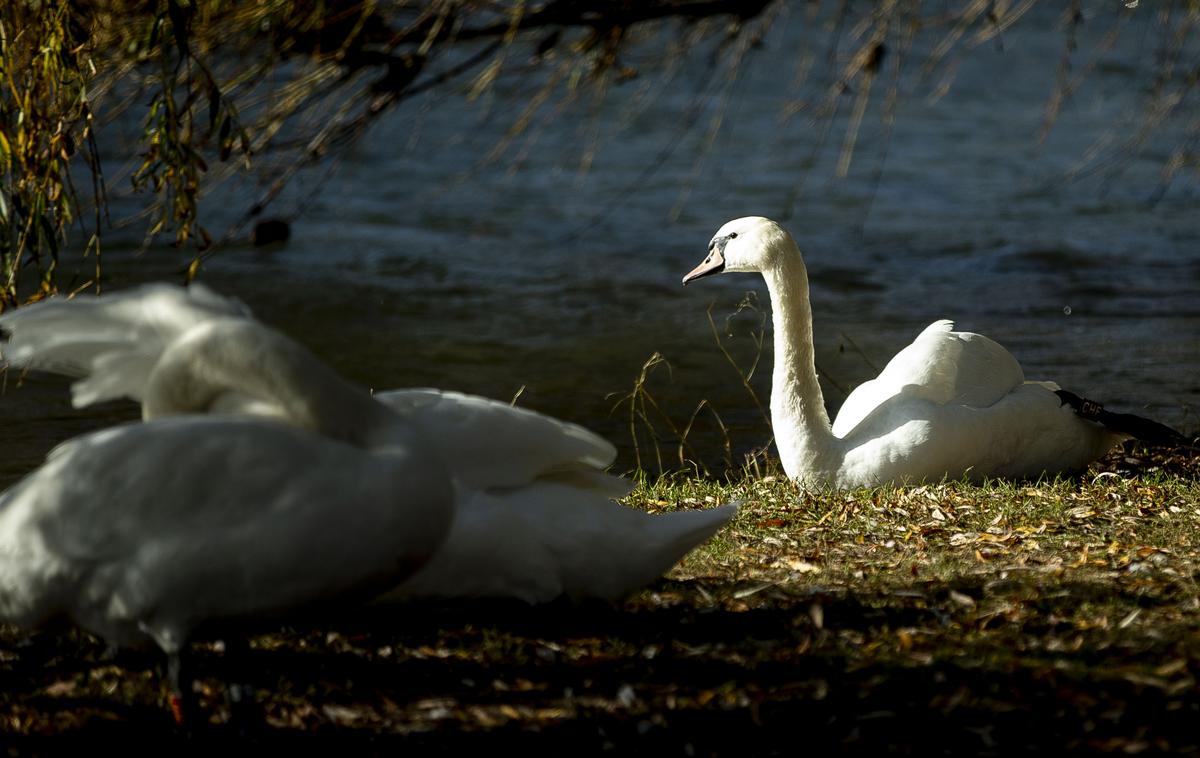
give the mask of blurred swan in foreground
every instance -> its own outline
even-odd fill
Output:
[[[456,513],[447,539],[423,569],[379,598],[383,602],[414,597],[508,597],[543,603],[558,597],[615,599],[653,581],[732,518],[737,506],[654,515],[612,502],[632,489],[629,481],[603,472],[617,454],[611,444],[582,427],[487,399],[427,388],[376,393],[370,404],[379,408],[380,418],[399,419],[452,480]],[[159,283],[101,297],[53,298],[0,316],[0,328],[10,336],[2,356],[11,365],[80,377],[71,388],[76,407],[121,397],[140,401],[145,419],[184,413],[269,418],[341,441],[384,427],[367,413],[347,413],[337,405],[324,403],[291,356],[302,348],[253,319],[246,307],[196,284],[186,289]],[[249,381],[243,361],[265,380]],[[311,357],[321,373],[330,370]]]
[[[145,423],[125,424],[78,437],[53,449],[42,466],[0,495],[0,620],[31,628],[64,616],[119,647],[156,643],[167,655],[173,711],[181,722],[191,690],[190,677],[182,673],[188,642],[197,634],[239,637],[253,623],[366,600],[396,585],[429,560],[450,531],[455,500],[451,477],[414,424],[338,377],[295,343],[251,321],[236,325],[237,349],[226,349],[203,334],[163,356],[148,386]],[[224,392],[232,376],[246,392],[276,394],[285,412],[304,421],[293,426],[255,417],[183,415]],[[205,358],[172,393],[155,383],[179,378],[189,356]]]
[[[775,364],[772,378],[771,415],[776,444],[787,476],[813,486],[847,488],[907,480],[954,478],[1021,477],[1081,469],[1122,440],[1134,436],[1153,441],[1184,441],[1175,431],[1133,415],[1112,413],[1049,382],[1027,382],[1018,361],[1003,347],[983,335],[954,331],[951,320],[935,321],[889,362],[879,376],[853,390],[831,426],[815,371],[807,270],[795,241],[780,225],[763,217],[746,217],[727,222],[711,240],[707,258],[683,278],[683,284],[721,272],[760,272],[766,281],[773,310]]]

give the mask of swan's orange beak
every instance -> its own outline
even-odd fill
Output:
[[[694,280],[707,276],[720,273],[724,270],[725,262],[723,255],[723,245],[719,245],[714,244],[708,256],[695,268],[684,277],[681,282],[685,285]]]

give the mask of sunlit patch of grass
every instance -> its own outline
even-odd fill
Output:
[[[628,502],[651,511],[742,501],[738,517],[710,547],[694,554],[680,567],[680,575],[722,573],[741,579],[862,586],[863,581],[900,584],[970,575],[998,575],[1011,572],[1108,579],[1147,574],[1190,577],[1196,574],[1200,537],[1200,485],[1195,480],[1172,475],[1121,476],[1111,471],[1093,471],[1078,479],[1056,478],[1030,482],[997,481],[980,484],[949,482],[837,492],[808,491],[780,476],[719,481],[672,477],[641,483]]]
[[[837,492],[809,492],[782,477],[746,478],[725,482],[666,478],[639,486],[627,502],[653,511],[742,501],[738,516],[714,541],[690,554],[670,575],[677,580],[728,582],[725,592],[705,600],[727,609],[747,609],[790,603],[810,603],[813,623],[824,625],[828,606],[869,605],[880,614],[880,628],[850,633],[842,650],[853,666],[877,667],[892,659],[916,666],[947,659],[987,669],[1051,665],[1042,657],[1069,655],[1053,665],[1085,678],[1121,678],[1171,694],[1194,685],[1200,670],[1200,533],[1200,453],[1186,449],[1158,454],[1184,474],[1165,473],[1153,454],[1141,450],[1145,474],[1117,473],[1131,459],[1120,451],[1080,478],[1052,478],[1029,482],[949,482]],[[1093,669],[1101,660],[1115,669]]]

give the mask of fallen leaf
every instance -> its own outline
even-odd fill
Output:
[[[949,593],[950,599],[961,606],[967,607],[971,607],[975,606],[976,602],[973,598],[966,594],[952,589]]]
[[[818,629],[822,629],[824,620],[823,608],[820,603],[813,603],[809,609],[809,615],[814,624]]]
[[[1155,674],[1160,677],[1170,677],[1183,671],[1186,670],[1188,663],[1186,659],[1177,659],[1155,669]]]
[[[784,562],[790,570],[802,573],[820,573],[822,570],[820,566],[801,560],[793,558],[789,558]]]
[[[76,689],[76,682],[72,680],[61,680],[51,684],[44,688],[43,693],[52,697],[57,697],[70,694]]]

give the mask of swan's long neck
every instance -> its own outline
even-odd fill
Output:
[[[796,244],[788,237],[776,242],[786,248],[786,254],[776,257],[776,265],[763,273],[769,292],[773,311],[774,359],[771,400],[772,426],[784,469],[789,477],[817,484],[831,483],[844,455],[839,441],[833,434],[816,373],[812,332],[812,321],[807,272]]]
[[[194,328],[165,351],[152,372],[143,400],[143,418],[149,419],[161,416],[214,411],[259,414],[278,417],[287,423],[359,446],[368,444],[392,414],[362,390],[351,385],[292,340],[259,323],[243,319],[217,319]]]

